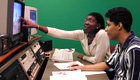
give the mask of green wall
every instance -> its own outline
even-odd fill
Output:
[[[30,6],[35,7],[38,9],[38,24],[44,26],[48,26],[57,28],[66,30],[70,30],[83,29],[83,27],[84,21],[87,15],[88,14],[92,12],[97,12],[101,13],[104,17],[104,18],[106,22],[105,14],[107,11],[108,10],[114,7],[116,7],[120,6],[128,8],[132,13],[133,17],[132,31],[136,31],[135,32],[138,37],[140,37],[139,30],[140,29],[138,23],[139,25],[140,13],[140,0],[25,0],[26,6]],[[39,31],[38,30],[38,35],[42,35],[42,38],[40,39],[49,39],[53,40],[53,48],[75,48],[76,50],[77,51],[83,53],[83,50],[79,41],[68,40],[60,39],[52,37],[49,36]],[[111,45],[115,46],[117,42],[118,41],[111,41]]]

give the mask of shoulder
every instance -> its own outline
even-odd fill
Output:
[[[102,29],[100,30],[96,33],[96,38],[100,38],[99,39],[101,38],[108,39],[107,31],[106,33],[105,30]]]
[[[84,31],[82,30],[72,30],[78,33],[84,33]]]
[[[107,35],[107,33],[104,29],[100,29],[97,33],[96,35]]]
[[[136,50],[140,50],[140,39],[139,38],[135,36],[130,42],[129,45],[126,50],[127,50],[127,52],[133,51]]]
[[[105,33],[107,32],[103,29],[101,29],[97,32],[100,33]]]

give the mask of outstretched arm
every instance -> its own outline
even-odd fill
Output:
[[[25,18],[20,17],[24,22],[23,23],[23,27],[32,28],[36,28],[45,33],[51,36],[58,38],[66,39],[79,40],[84,37],[82,36],[84,35],[82,30],[78,30],[68,31],[58,29],[50,27],[46,27],[38,25],[33,23],[29,20],[23,19]]]
[[[24,18],[21,17],[19,18],[23,20],[23,27],[31,28],[35,28],[45,33],[48,33],[48,28],[43,26],[38,25],[33,23],[29,20],[24,19]]]

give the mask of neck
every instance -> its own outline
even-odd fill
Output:
[[[89,33],[88,33],[87,37],[89,38],[87,39],[92,39],[92,41],[95,36],[95,34],[91,33],[93,34]]]
[[[123,45],[124,43],[128,37],[128,36],[132,33],[128,32],[123,33],[125,32],[121,33],[120,34],[120,35],[117,40],[123,47]]]

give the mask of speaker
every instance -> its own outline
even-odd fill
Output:
[[[39,42],[41,46],[45,52],[52,50],[52,40],[39,40]]]

